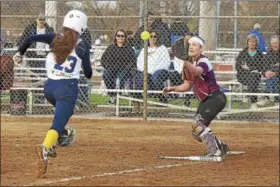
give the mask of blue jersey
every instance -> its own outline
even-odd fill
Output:
[[[54,54],[51,52],[47,55],[46,62],[46,66],[47,74],[48,78],[55,80],[68,79],[79,79],[80,77],[80,71],[83,69],[86,78],[91,78],[92,74],[92,70],[90,62],[90,58],[89,49],[87,45],[83,40],[79,39],[78,40],[76,46],[71,52],[69,56],[66,59],[64,63],[60,64],[56,63]],[[43,34],[41,35],[35,35],[30,37],[20,46],[18,51],[22,54],[24,54],[28,47],[34,42],[43,42],[49,44],[51,48],[55,37],[57,35],[53,34]]]
[[[253,34],[253,35],[257,36],[258,40],[258,47],[259,51],[264,52],[266,52],[266,45],[265,40],[263,36],[259,30],[255,29],[250,32],[249,33],[249,34]]]

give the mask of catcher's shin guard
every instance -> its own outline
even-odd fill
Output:
[[[194,139],[200,142],[202,142],[202,140],[200,136],[201,136],[206,133],[212,133],[211,129],[207,127],[203,124],[204,119],[202,118],[200,114],[197,114],[194,119],[195,121],[195,122],[192,126],[192,135]]]
[[[212,130],[208,127],[205,126],[201,121],[202,119],[198,117],[196,122],[192,127],[192,134],[194,138],[200,142],[202,142],[207,145],[208,153],[209,155],[218,156],[223,156],[224,154],[222,150],[223,150],[223,146],[222,148],[223,143],[214,135],[213,136]]]

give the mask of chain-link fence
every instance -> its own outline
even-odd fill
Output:
[[[280,6],[278,1],[272,0],[255,1],[249,0],[208,1],[184,0],[156,0],[142,1],[134,0],[100,1],[95,0],[85,1],[3,0],[1,4],[1,114],[8,113],[12,115],[23,115],[52,114],[54,110],[44,97],[43,86],[46,80],[45,59],[50,47],[43,43],[33,43],[26,53],[23,63],[12,70],[7,64],[12,64],[11,57],[27,37],[36,34],[62,32],[62,22],[65,15],[71,9],[80,9],[88,15],[88,28],[81,37],[91,46],[91,59],[94,72],[92,79],[88,80],[82,76],[79,83],[79,96],[75,109],[76,114],[101,117],[116,117],[159,118],[182,119],[193,118],[199,103],[191,91],[182,93],[173,93],[166,96],[162,95],[162,88],[183,84],[182,73],[183,61],[172,55],[171,46],[178,38],[188,35],[197,35],[203,38],[205,42],[204,53],[210,61],[221,89],[227,96],[227,105],[217,118],[221,120],[254,121],[264,121],[279,122],[279,18]],[[140,36],[143,30],[149,30],[151,36],[147,43],[147,52],[145,52],[144,43]],[[144,70],[147,57],[147,75]]]

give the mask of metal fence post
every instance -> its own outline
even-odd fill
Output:
[[[148,44],[148,40],[145,40],[144,43],[144,73],[143,90],[143,120],[146,121],[147,119],[147,94],[148,84],[147,86],[148,78],[147,80],[148,75],[147,70],[148,68],[147,59],[148,61],[147,56]],[[146,31],[148,26],[148,5],[147,0],[145,0],[144,3],[144,31]]]

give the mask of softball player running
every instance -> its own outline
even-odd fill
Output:
[[[184,92],[189,90],[192,88],[195,95],[200,102],[197,112],[195,116],[195,122],[192,126],[192,133],[195,139],[207,145],[208,151],[208,155],[213,157],[218,156],[223,158],[229,150],[228,146],[220,141],[212,132],[209,126],[211,122],[216,116],[220,111],[222,111],[226,104],[226,97],[224,93],[220,91],[220,88],[216,81],[212,66],[207,57],[202,55],[203,50],[204,42],[200,37],[194,36],[189,39],[189,51],[188,49],[189,60],[184,62],[183,73],[184,71],[184,82],[182,85],[171,87],[167,87],[163,89],[163,95],[173,91],[176,92]]]
[[[53,122],[42,144],[36,147],[36,151],[39,159],[38,162],[38,177],[44,177],[47,171],[48,161],[48,157],[56,154],[53,149],[56,143],[61,146],[70,146],[74,139],[75,131],[73,128],[65,128],[68,121],[73,114],[73,112],[78,95],[78,81],[80,77],[80,71],[83,69],[85,75],[89,80],[92,75],[92,70],[90,62],[90,58],[89,49],[87,45],[80,37],[87,27],[87,17],[83,12],[76,10],[71,10],[65,16],[63,24],[63,33],[59,34],[47,34],[31,36],[18,48],[18,52],[14,55],[13,59],[15,63],[21,63],[23,55],[29,46],[34,42],[43,42],[49,44],[51,48],[51,50],[46,59],[47,80],[44,86],[44,93],[46,98],[55,108],[55,112]]]

